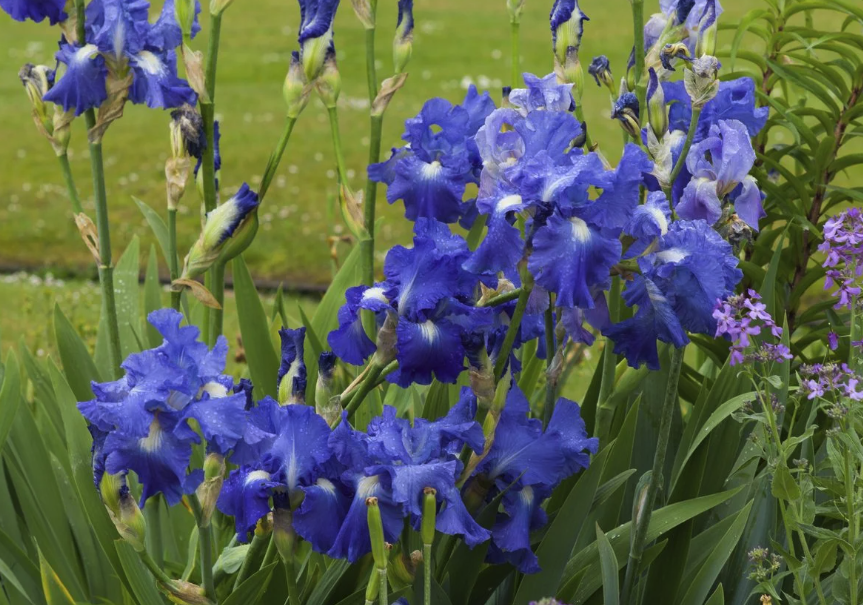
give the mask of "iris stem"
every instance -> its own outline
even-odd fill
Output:
[[[532,290],[532,284],[522,286],[521,291],[503,343],[499,352],[494,368],[494,373],[495,383],[500,380],[506,367],[511,351],[519,330],[522,319],[524,315],[529,297]]]
[[[662,479],[673,417],[673,412],[678,400],[678,384],[684,356],[685,347],[672,349],[666,391],[661,411],[659,431],[652,469],[644,501],[638,508],[639,512],[633,523],[635,525],[621,597],[621,603],[629,603],[634,582],[640,570],[641,559],[656,498]]]
[[[112,255],[103,159],[102,143],[90,143],[90,154],[96,206],[96,222],[98,235],[99,261],[98,269],[103,300],[103,309],[106,315],[108,334],[109,353],[112,373],[115,378],[120,377],[120,366],[122,359],[113,275]],[[86,114],[86,120],[89,130],[95,123],[95,116],[92,110],[88,110]]]
[[[205,72],[205,83],[206,95],[200,99],[200,109],[203,122],[207,145],[203,152],[202,160],[204,209],[208,213],[215,209],[217,205],[217,197],[215,177],[215,103],[216,77],[221,27],[221,14],[210,13],[210,35],[208,43]],[[220,296],[219,291],[223,291],[224,283],[216,283],[212,267],[205,277],[205,286],[218,300]],[[212,314],[209,307],[204,306],[204,337],[211,346],[213,342],[212,335],[214,331],[211,326]]]
[[[213,576],[212,543],[212,526],[208,523],[205,527],[203,524],[203,515],[201,505],[196,495],[192,494],[188,500],[196,520],[199,532],[199,547],[202,583],[207,598],[216,603],[216,596]]]
[[[586,122],[584,118],[582,105],[580,104],[576,104],[575,111],[575,115],[578,120],[582,125],[585,135],[585,147],[588,151],[593,148],[593,143],[587,128]]]
[[[64,153],[58,156],[58,157],[69,197],[74,213],[79,214],[83,212],[83,209],[81,205],[77,188],[75,184],[67,154]]]
[[[280,164],[284,152],[290,139],[297,118],[287,117],[282,133],[279,140],[268,161],[260,187],[259,192],[259,202],[262,202],[268,190]]]
[[[432,544],[423,544],[423,567],[424,573],[423,577],[424,581],[424,605],[431,605],[431,579],[432,557]]]
[[[613,352],[614,342],[606,336],[603,351],[601,380],[598,409],[596,419],[597,429],[596,433],[601,443],[605,443],[609,433],[615,410],[609,403],[613,392],[616,375],[617,357]],[[619,276],[614,276],[608,298],[609,318],[612,323],[616,323],[619,318],[620,295],[621,285]]]
[[[644,31],[643,0],[631,0],[632,9],[635,59],[634,74],[635,91],[639,101],[639,113],[643,112],[645,105],[645,99],[646,89],[640,84],[645,70]],[[640,114],[638,123],[642,122]]]
[[[384,381],[386,376],[396,370],[399,366],[398,361],[394,360],[385,366],[381,370],[377,377],[372,379],[368,378],[368,373],[371,369],[371,365],[364,371],[365,377],[352,388],[342,395],[342,403],[351,418],[362,401],[371,389],[381,385]],[[358,398],[359,389],[367,378],[373,385],[362,395],[362,398]]]
[[[476,306],[481,308],[498,306],[517,299],[520,295],[522,291],[522,288],[517,288],[510,291],[493,297],[483,302],[477,304]]]
[[[511,56],[512,60],[511,85],[513,89],[519,86],[521,73],[520,72],[520,21],[513,19],[511,21]]]
[[[545,403],[543,411],[543,424],[547,427],[554,411],[556,383],[552,376],[552,368],[556,351],[554,328],[554,311],[552,294],[548,293],[548,307],[545,312],[544,316],[545,332],[546,356],[546,386]]]
[[[168,208],[169,249],[168,252],[169,258],[168,260],[169,264],[170,276],[172,282],[179,278],[178,252],[177,237],[177,212],[176,208]],[[181,303],[181,291],[171,291],[171,307],[179,312]]]
[[[268,547],[271,542],[271,533],[264,536],[255,533],[237,576],[234,585],[234,591],[256,571],[255,564],[259,557],[264,559]]]
[[[388,592],[388,583],[387,572],[386,568],[382,568],[378,570],[380,583],[379,600],[379,605],[389,605]]]
[[[339,128],[337,108],[331,106],[328,110],[328,115],[330,124],[337,167],[340,185],[346,188],[348,187],[345,163]]]
[[[157,495],[149,499],[145,505],[144,511],[147,528],[147,549],[153,558],[156,564],[161,568],[164,562],[162,534],[160,509],[161,507],[161,494]]]
[[[850,340],[849,351],[849,358],[848,365],[853,370],[858,370],[858,362],[857,347],[853,344],[861,340],[857,327],[858,321],[857,308],[859,301],[859,295],[854,295],[851,301],[850,317],[849,336]],[[851,273],[856,275],[856,267]]]
[[[287,587],[290,605],[301,605],[300,591],[297,584],[296,571],[292,555],[291,557],[283,559],[283,562],[285,570]]]
[[[377,183],[367,176],[364,191],[363,221],[367,237],[360,240],[361,277],[363,285],[372,286],[375,278],[375,228]],[[378,92],[378,84],[375,60],[375,45],[376,27],[365,29],[365,58],[370,112],[374,112],[374,102]],[[368,165],[378,163],[380,159],[383,119],[383,115],[370,114],[370,136]],[[375,321],[373,312],[363,310],[362,321],[367,334],[371,337],[375,331]],[[377,1],[370,2],[371,20],[375,24]]]
[[[173,581],[165,572],[162,568],[152,557],[146,550],[138,551],[142,561],[149,570],[156,578],[160,582],[167,585],[172,583]]]
[[[669,184],[666,193],[671,209],[672,216],[677,217],[673,207],[673,197],[672,193],[674,184],[682,169],[685,164],[687,156],[692,144],[697,128],[699,119],[701,112],[701,108],[693,108],[691,119],[685,140],[679,156],[670,175]]]
[[[225,272],[225,263],[221,261],[217,261],[211,269],[213,285],[214,287],[212,292],[220,307],[212,310],[211,315],[212,316],[210,342],[211,346],[215,344],[217,340],[222,334],[223,330],[224,312],[224,294]]]

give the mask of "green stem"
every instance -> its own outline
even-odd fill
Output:
[[[520,63],[520,22],[512,19],[511,24],[511,48],[512,60],[511,85],[513,89],[519,86],[521,80]]]
[[[523,288],[518,288],[496,296],[489,299],[482,303],[478,303],[476,307],[491,307],[498,306],[517,299],[521,294]]]
[[[616,376],[617,356],[613,353],[614,343],[611,339],[606,337],[603,352],[601,381],[596,423],[597,427],[597,435],[600,439],[600,443],[604,443],[609,433],[614,414],[614,408],[610,404]],[[621,281],[619,276],[614,276],[608,296],[609,317],[612,322],[617,322],[619,314]]]
[[[269,543],[260,568],[264,568],[274,562],[278,555],[278,551],[272,533],[269,539]]]
[[[290,139],[297,118],[287,117],[285,125],[279,140],[268,161],[259,190],[259,202],[262,202],[276,173],[284,152]]]
[[[671,429],[674,409],[678,401],[678,384],[683,361],[685,348],[672,348],[667,386],[660,418],[660,424],[652,470],[645,497],[638,516],[633,522],[635,526],[621,597],[621,603],[629,604],[635,579],[640,571],[641,558],[647,536],[647,532],[658,492],[660,488]]]
[[[211,269],[213,285],[212,293],[219,304],[220,308],[216,308],[211,311],[212,320],[210,325],[211,329],[210,342],[213,346],[223,331],[224,309],[225,262],[217,261]]]
[[[328,108],[328,114],[337,166],[340,186],[348,187],[347,180],[344,156],[342,148],[338,119],[337,108],[333,107]]]
[[[171,282],[179,278],[178,250],[177,239],[177,210],[174,208],[168,208],[168,215],[169,245],[169,266]],[[181,291],[171,291],[171,307],[175,310],[179,311],[181,302]]]
[[[495,383],[500,380],[504,372],[523,317],[532,288],[532,284],[523,286],[519,295],[515,310],[509,324],[508,330],[494,365],[494,371]]]
[[[432,544],[424,544],[423,546],[424,594],[424,605],[431,605],[431,582]]]
[[[360,245],[363,251],[361,256],[362,264],[362,278],[365,285],[373,285],[375,273],[374,269],[375,227],[377,182],[367,178],[364,194],[364,225],[368,235],[368,239],[361,241]],[[370,119],[370,129],[369,166],[380,161],[383,120],[383,115],[372,115]],[[374,317],[370,312],[369,316]]]
[[[851,302],[850,319],[849,334],[850,340],[848,365],[853,370],[858,370],[858,361],[857,348],[854,343],[861,340],[857,325],[858,324],[857,309],[859,302],[859,296],[853,296]],[[851,272],[856,275],[856,269]]]
[[[854,479],[852,475],[852,452],[848,446],[843,446],[844,460],[844,481],[846,493],[846,505],[848,521],[849,535],[849,543],[856,546],[858,533],[856,512],[855,507],[855,498]],[[849,601],[850,605],[857,605],[858,601],[858,582],[856,564],[856,556],[851,555],[848,567],[850,592]]]
[[[292,556],[289,561],[288,558],[283,559],[286,577],[286,581],[290,605],[301,605],[300,593],[297,582],[295,565]]]
[[[199,532],[199,547],[202,584],[207,598],[216,603],[216,597],[213,576],[213,561],[212,528],[210,524],[202,526],[202,509],[197,496],[191,495],[188,500],[191,507],[197,523]]]
[[[356,397],[360,387],[362,386],[363,382],[360,382],[352,389],[342,394],[341,402],[351,417],[354,413],[362,400]],[[373,379],[371,388],[377,387],[384,382],[386,376],[398,369],[398,361],[394,360],[382,368],[376,379]],[[367,395],[367,391],[363,396],[363,398]],[[363,381],[368,377],[366,376]]]
[[[113,277],[112,255],[106,191],[105,184],[103,156],[101,143],[90,143],[90,156],[96,206],[96,222],[98,234],[100,263],[98,268],[103,302],[107,320],[109,352],[112,371],[115,378],[120,376],[120,366],[122,359]],[[85,114],[88,130],[95,124],[95,115],[91,109]]]
[[[145,505],[144,511],[147,528],[147,549],[153,558],[156,564],[161,568],[164,563],[164,558],[160,510],[161,506],[161,497],[158,493],[156,496],[149,499]]]
[[[156,563],[150,554],[145,550],[139,551],[139,555],[142,561],[152,574],[163,584],[171,584],[173,581],[165,572],[160,565]]]
[[[671,173],[668,188],[665,192],[671,206],[672,202],[672,191],[673,185],[686,162],[686,158],[691,147],[698,124],[699,119],[701,112],[701,108],[693,108],[691,119],[683,147]],[[672,206],[672,216],[675,216],[674,210]]]
[[[575,115],[578,120],[582,125],[584,129],[585,133],[585,142],[584,149],[589,150],[593,148],[593,143],[589,133],[583,113],[583,109],[581,104],[576,104],[575,111]]]
[[[356,392],[346,407],[349,419],[351,418],[367,395],[377,386],[377,378],[382,374],[383,367],[373,362],[369,372],[359,386]]]
[[[544,318],[546,353],[546,384],[545,403],[543,411],[543,423],[547,428],[554,410],[556,381],[552,379],[551,372],[556,350],[554,328],[554,310],[552,296],[549,292],[548,299],[548,307],[545,312]]]
[[[74,213],[79,214],[83,212],[78,193],[71,170],[67,154],[64,153],[58,156],[58,157],[69,197]]]
[[[634,75],[635,91],[639,100],[639,111],[644,113],[645,107],[645,98],[646,90],[640,83],[645,71],[644,32],[643,0],[631,0],[633,24],[635,60],[634,71]],[[643,122],[639,115],[639,123]]]
[[[387,572],[386,568],[381,568],[383,569],[378,569],[379,578],[380,582],[379,601],[379,605],[389,605],[388,592],[388,583]]]
[[[263,558],[270,543],[272,534],[262,535],[255,533],[237,576],[234,585],[234,591],[255,572],[257,571],[256,564],[259,557]]]

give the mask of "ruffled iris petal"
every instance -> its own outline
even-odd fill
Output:
[[[315,470],[328,461],[332,454],[327,445],[331,430],[325,420],[314,412],[313,408],[303,405],[290,405],[281,408],[279,432],[268,453],[264,455],[262,465],[273,474],[274,479],[285,485],[290,492],[300,487],[311,483]]]
[[[106,82],[107,70],[105,63],[96,46],[91,44],[79,48],[69,44],[62,44],[56,56],[57,60],[66,65],[66,71],[56,82],[54,86],[43,96],[44,100],[49,101],[61,106],[65,112],[74,109],[76,117],[89,109],[100,106],[107,98]]]
[[[368,516],[366,500],[371,497],[377,497],[383,523],[384,537],[387,542],[396,543],[402,528],[402,516],[399,506],[393,502],[381,480],[381,476],[375,475],[367,477],[362,476],[355,479],[355,490],[347,513],[328,554],[331,558],[345,558],[351,562],[355,562],[362,556],[371,551],[371,544],[368,527]]]
[[[405,207],[405,218],[414,222],[421,217],[431,218],[448,223],[457,222],[463,213],[465,205],[462,201],[466,185],[470,181],[469,173],[465,172],[465,162],[459,167],[444,164],[437,160],[427,162],[410,153],[395,165],[395,177],[387,190],[387,199],[390,204],[402,199]]]
[[[270,512],[270,495],[272,489],[278,487],[278,483],[272,481],[270,475],[266,471],[254,469],[249,466],[243,466],[238,469],[233,470],[224,481],[217,503],[218,509],[223,513],[234,518],[235,528],[239,541],[244,542],[248,541],[248,534],[254,530],[258,521]]]
[[[301,537],[309,543],[316,552],[325,553],[330,551],[335,543],[336,538],[347,513],[349,501],[336,483],[322,477],[315,484],[302,488],[305,499],[293,515],[293,527]]]
[[[0,8],[7,13],[14,19],[18,21],[24,21],[29,19],[35,22],[40,22],[47,18],[52,26],[66,18],[66,14],[64,10],[66,4],[65,0],[0,0]]]
[[[179,78],[176,72],[176,56],[173,50],[166,52],[163,57],[145,49],[130,59],[135,75],[130,91],[130,100],[136,104],[145,104],[151,108],[175,108],[185,104],[196,104],[197,96],[186,81]]]

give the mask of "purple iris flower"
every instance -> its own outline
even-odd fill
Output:
[[[24,21],[28,19],[37,22],[41,22],[47,18],[52,26],[55,24],[68,18],[64,11],[66,0],[0,0],[0,8],[7,13],[14,19],[18,21]]]
[[[181,327],[182,315],[170,309],[163,309],[149,314],[149,321],[162,334],[164,341],[159,347],[130,355],[123,363],[124,377],[114,382],[93,384],[94,400],[79,403],[78,408],[87,420],[100,431],[107,433],[102,450],[104,469],[112,475],[134,470],[143,486],[142,501],[161,491],[170,504],[176,504],[189,489],[187,472],[193,445],[201,442],[201,436],[188,425],[194,419],[207,443],[208,450],[225,456],[245,438],[254,443],[266,435],[247,425],[246,396],[242,391],[234,392],[233,379],[223,374],[228,343],[222,336],[211,351],[199,339],[199,330],[193,326]]]
[[[694,139],[696,143],[709,136],[711,127],[721,120],[737,120],[745,125],[750,137],[756,136],[765,125],[769,111],[769,107],[756,107],[755,84],[751,78],[738,78],[738,79],[720,82],[718,93],[715,97],[706,103],[702,110]],[[682,82],[662,82],[666,102],[670,104],[669,113],[669,126],[671,130],[687,131],[691,120],[691,101]]]
[[[406,121],[403,138],[409,145],[394,150],[389,160],[368,167],[370,179],[388,184],[387,199],[391,204],[403,199],[406,218],[413,221],[425,217],[448,223],[457,222],[470,208],[462,200],[467,183],[476,183],[482,164],[473,137],[495,106],[487,93],[479,94],[472,86],[462,105],[453,105],[442,98],[431,99],[424,105],[419,115]]]
[[[639,258],[640,274],[627,284],[623,296],[627,305],[639,307],[633,317],[608,327],[603,333],[615,342],[614,352],[625,355],[630,365],[637,367],[646,362],[650,369],[660,369],[656,343],[657,339],[680,348],[688,342],[686,331],[713,335],[716,329],[716,320],[713,316],[714,302],[730,295],[742,277],[730,244],[725,241],[704,221],[678,221],[671,224],[666,234],[660,238],[655,251]]]
[[[761,203],[762,198],[755,179],[749,175],[755,160],[755,152],[752,147],[749,134],[744,124],[736,120],[723,120],[711,127],[708,138],[692,146],[686,160],[688,170],[693,176],[683,193],[682,198],[676,209],[681,218],[692,220],[703,219],[712,225],[721,217],[725,198],[730,195],[737,213],[743,221],[757,231],[759,218],[766,216]]]
[[[44,98],[61,106],[67,111],[74,108],[77,115],[100,105],[107,99],[106,87],[109,71],[122,70],[127,65],[133,76],[128,98],[135,104],[144,104],[152,108],[167,108],[178,107],[184,103],[195,104],[197,97],[186,81],[180,78],[177,73],[175,48],[182,42],[182,33],[176,21],[173,1],[166,2],[156,22],[149,23],[149,2],[145,0],[94,0],[87,5],[85,39],[81,45],[61,43],[56,59],[66,65],[66,72]],[[200,29],[196,20],[192,30],[193,36]]]

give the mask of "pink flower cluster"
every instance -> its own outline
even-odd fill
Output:
[[[756,291],[749,289],[745,295],[732,296],[723,301],[718,301],[712,315],[717,322],[716,337],[725,336],[732,341],[730,365],[736,365],[748,361],[781,361],[792,358],[790,351],[784,344],[760,343],[755,348],[750,337],[760,335],[763,330],[769,329],[774,338],[780,338],[783,330],[776,324]],[[754,349],[747,353],[750,348]]]
[[[857,387],[860,381],[860,376],[850,369],[847,364],[826,363],[822,364],[802,365],[799,370],[802,378],[800,390],[810,400],[822,397],[831,393],[858,401],[863,400],[863,391],[858,391]]]

